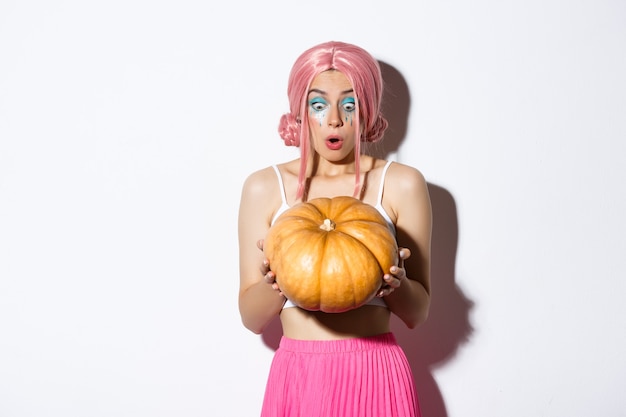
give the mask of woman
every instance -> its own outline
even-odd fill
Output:
[[[261,416],[351,417],[419,416],[419,407],[409,364],[390,330],[390,316],[395,313],[411,330],[427,319],[430,301],[430,275],[431,206],[425,178],[417,169],[395,162],[382,160],[361,153],[361,143],[380,140],[388,124],[380,111],[383,83],[378,62],[362,48],[341,42],[328,42],[308,49],[296,60],[290,75],[288,89],[290,112],[282,116],[278,130],[286,145],[300,147],[300,158],[253,172],[246,180],[242,189],[239,217],[240,277],[239,307],[244,326],[259,335],[278,314],[283,328],[283,336],[271,366]],[[325,313],[300,309],[282,295],[268,261],[262,253],[263,238],[279,214],[300,201],[341,195],[353,196],[377,208],[395,230],[399,248],[399,265],[391,267],[381,279],[381,286],[374,300],[363,306],[343,313]]]

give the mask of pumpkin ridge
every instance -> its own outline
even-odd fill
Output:
[[[358,243],[360,248],[364,250],[375,260],[377,264],[380,264],[381,260],[380,261],[378,257],[367,244],[360,239],[351,235],[350,235],[343,233],[345,235],[352,239],[355,243]],[[379,265],[379,269],[381,273],[381,278],[383,274],[383,272]]]
[[[302,308],[308,309],[321,304],[321,269],[324,257],[325,249],[327,245],[327,234],[315,233],[311,233],[308,242],[308,246],[293,249],[288,251],[289,258],[294,259],[301,259],[303,254],[309,259],[313,259],[316,261],[310,263],[310,267],[305,274],[310,277],[315,277],[317,278],[306,283],[306,289],[299,287],[295,290],[291,291],[292,285],[288,285],[289,289],[285,291],[281,286],[281,289],[289,299],[304,300],[300,302]],[[283,275],[281,279],[277,272],[277,282],[280,288],[280,281],[286,281],[290,283],[303,281],[302,276],[293,274]],[[311,288],[316,288],[313,294],[319,294],[313,299],[309,294]],[[296,267],[303,269],[300,262]],[[318,253],[314,258],[308,255]],[[292,261],[290,260],[290,266]]]
[[[389,228],[380,224],[373,224],[377,227],[353,228],[350,231],[336,230],[338,233],[342,233],[347,235],[356,242],[357,242],[361,245],[363,249],[370,253],[377,263],[381,272],[381,277],[385,272],[385,268],[390,268],[392,265],[397,263],[397,255],[380,250],[380,246],[376,244],[371,244],[371,242],[382,243],[386,243],[391,246],[397,248],[397,243],[390,233]],[[363,228],[366,232],[362,233]]]
[[[378,260],[378,258],[374,252],[363,240],[373,240],[373,238],[356,236],[352,234],[345,231],[335,229],[331,231],[337,235],[341,235],[341,236],[349,239],[359,244],[361,249],[365,250],[372,255],[374,259]]]
[[[333,243],[330,250],[335,250],[335,247],[357,246],[358,250],[355,249],[338,257],[330,257],[325,254],[324,259],[330,259],[337,263],[337,261],[341,261],[340,270],[354,272],[342,274],[350,277],[350,287],[353,291],[350,293],[344,289],[342,293],[344,300],[347,292],[350,296],[352,308],[358,307],[373,297],[380,286],[380,279],[382,279],[382,270],[380,264],[383,261],[377,257],[375,253],[370,250],[364,242],[346,233],[336,233],[332,239]],[[362,282],[363,277],[367,275],[371,276],[373,270],[377,270],[375,281]],[[363,301],[361,304],[357,300],[357,296]],[[322,272],[328,272],[321,268]],[[355,279],[355,275],[361,277]],[[359,281],[363,284],[358,285]],[[349,304],[346,300],[345,304]]]
[[[325,276],[324,287],[320,293],[320,310],[328,312],[339,312],[344,311],[358,307],[356,297],[364,292],[357,284],[353,274],[345,271],[356,270],[359,275],[363,274],[363,270],[367,269],[363,264],[370,266],[377,263],[375,258],[365,254],[365,252],[356,252],[364,263],[358,262],[355,270],[355,260],[351,257],[349,253],[342,253],[341,248],[347,245],[362,244],[346,234],[333,234],[332,238],[328,239],[323,255],[319,274]],[[340,294],[342,301],[341,306],[337,305],[334,298]],[[329,256],[329,253],[338,254],[342,256]]]
[[[307,236],[311,235],[315,236],[315,229],[314,224],[311,226],[302,226],[298,228],[286,229],[282,229],[279,233],[275,234],[274,238],[276,241],[274,245],[276,249],[285,245],[285,241],[289,243],[289,248],[295,243],[302,240],[302,237],[299,235],[306,234]]]

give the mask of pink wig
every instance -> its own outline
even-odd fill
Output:
[[[383,89],[383,82],[379,64],[368,52],[357,46],[341,42],[331,41],[310,48],[298,57],[292,68],[288,83],[288,96],[290,111],[281,117],[278,131],[287,146],[300,146],[301,160],[296,199],[303,196],[306,171],[310,150],[307,99],[310,86],[314,78],[323,71],[336,70],[342,72],[349,80],[353,88],[357,105],[355,127],[357,132],[363,131],[360,140],[355,140],[355,168],[356,174],[354,196],[358,195],[360,184],[360,141],[373,142],[380,140],[388,124],[387,120],[382,116],[380,111]]]

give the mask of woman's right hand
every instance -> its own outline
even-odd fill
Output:
[[[261,273],[264,277],[265,282],[271,285],[273,289],[277,291],[282,295],[282,293],[276,281],[275,272],[271,271],[270,266],[269,259],[265,258],[264,259],[260,268]],[[263,243],[264,243],[263,239],[257,240],[257,247],[263,252]]]

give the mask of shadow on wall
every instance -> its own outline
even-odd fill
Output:
[[[443,396],[432,374],[433,368],[442,366],[455,355],[458,348],[468,340],[473,330],[469,320],[469,313],[473,304],[462,292],[455,282],[455,267],[458,238],[458,225],[455,201],[450,193],[441,187],[428,183],[433,212],[432,261],[431,271],[433,296],[428,320],[416,330],[410,330],[398,319],[394,315],[391,324],[392,330],[407,356],[414,374],[422,415],[430,417],[448,417]],[[383,112],[390,124],[381,143],[369,144],[364,152],[385,159],[398,150],[406,136],[410,103],[410,97],[408,87],[402,75],[393,67],[380,61],[381,68],[385,82],[385,94],[383,106]],[[273,350],[277,349],[282,333],[280,322],[277,317],[265,330],[262,337],[265,344]]]

